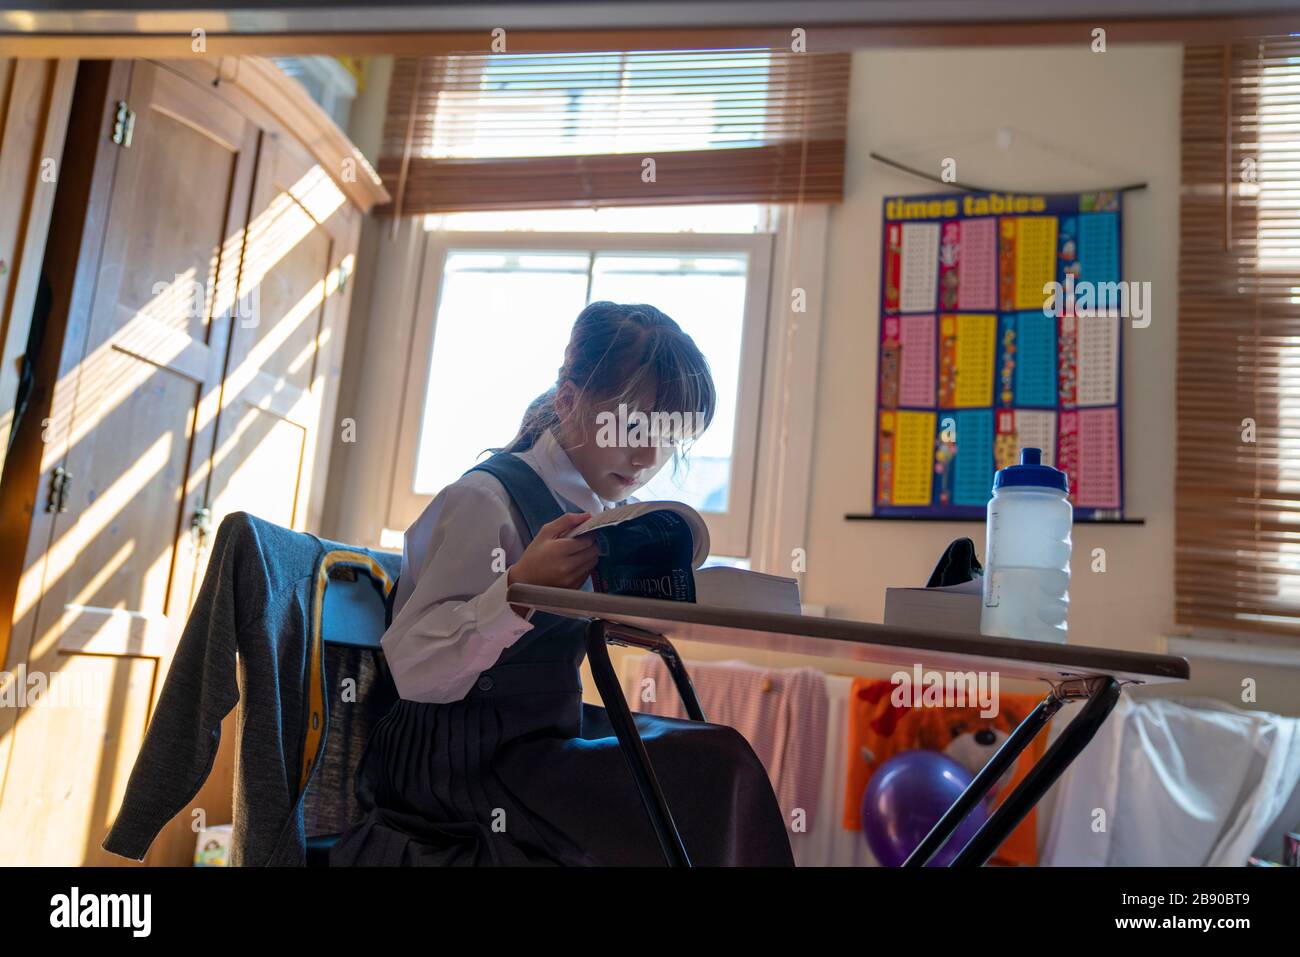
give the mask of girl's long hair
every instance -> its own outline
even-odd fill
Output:
[[[578,407],[617,406],[621,401],[630,405],[648,380],[656,384],[653,412],[681,413],[684,420],[701,426],[677,448],[684,457],[686,446],[709,426],[716,408],[716,391],[707,361],[690,336],[672,319],[651,305],[596,301],[587,306],[576,319],[555,384],[529,404],[516,435],[505,447],[488,451],[519,452],[531,448],[543,431],[559,422],[555,401],[558,386],[568,379],[579,389]]]

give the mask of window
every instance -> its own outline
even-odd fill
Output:
[[[437,96],[424,120],[428,129],[419,155],[434,158],[486,158],[640,153],[762,146],[774,117],[781,73],[773,70],[774,54],[766,49],[724,51],[607,52],[443,57],[430,68],[440,72]]]
[[[515,434],[527,404],[554,383],[575,317],[587,303],[602,299],[655,304],[675,319],[708,357],[719,396],[713,423],[675,470],[672,462],[635,495],[640,499],[667,498],[685,501],[705,514],[716,555],[745,557],[748,549],[772,236],[754,231],[761,218],[756,207],[740,207],[729,220],[738,232],[495,232],[479,213],[476,229],[439,230],[428,233],[388,527],[406,528],[435,494],[483,457],[485,448],[505,445]],[[647,210],[645,221],[665,226],[664,209]],[[632,209],[617,210],[623,226],[636,218]],[[700,212],[679,212],[679,229]],[[548,217],[558,223],[583,210]]]
[[[284,73],[298,81],[306,90],[309,96],[326,111],[341,129],[347,128],[352,105],[357,96],[361,70],[358,61],[328,56],[302,56],[298,57],[276,57],[272,59]]]

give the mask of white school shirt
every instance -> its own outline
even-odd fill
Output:
[[[401,698],[438,704],[462,699],[480,675],[495,663],[500,654],[531,629],[532,610],[520,618],[506,601],[507,575],[494,551],[502,548],[507,569],[519,560],[526,546],[527,526],[501,483],[488,473],[475,470],[443,489],[404,534],[403,554],[392,622],[380,641],[388,666]],[[564,509],[598,513],[617,504],[601,499],[592,491],[549,428],[525,452],[513,453],[535,469]],[[623,503],[637,502],[630,496]]]

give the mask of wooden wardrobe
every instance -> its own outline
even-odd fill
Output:
[[[29,407],[19,422],[0,486],[0,622],[13,625],[0,639],[5,672],[49,675],[50,697],[26,708],[0,708],[0,864],[120,864],[98,846],[115,814],[222,517],[240,509],[289,527],[315,531],[319,523],[327,458],[340,433],[335,406],[361,216],[388,198],[367,162],[308,95],[266,59],[243,57],[214,62],[84,61],[79,66],[43,270],[53,296]],[[147,863],[186,864],[192,859],[196,823],[230,822],[236,727],[233,713],[225,723],[221,750],[208,783],[152,847]]]

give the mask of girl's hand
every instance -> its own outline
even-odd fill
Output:
[[[591,518],[591,512],[567,513],[543,526],[529,544],[520,559],[506,571],[508,584],[520,583],[577,589],[581,587],[596,564],[599,550],[594,538],[573,539],[564,537],[571,530]],[[527,610],[512,604],[515,613],[523,617]]]

